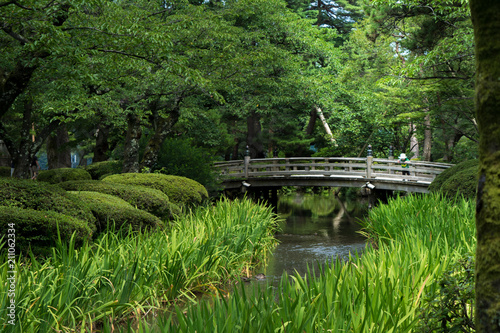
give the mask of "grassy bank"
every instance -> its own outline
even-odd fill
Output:
[[[53,249],[53,255],[46,260],[33,257],[18,259],[15,269],[17,278],[15,302],[16,310],[15,326],[7,324],[7,306],[11,303],[8,294],[9,283],[0,284],[0,331],[5,332],[49,332],[98,331],[104,326],[117,326],[122,322],[155,315],[177,303],[184,303],[202,293],[212,294],[232,280],[240,276],[264,259],[266,254],[276,243],[272,235],[277,222],[271,209],[245,201],[220,201],[213,207],[198,209],[173,223],[169,231],[154,231],[147,233],[131,233],[124,237],[111,232],[105,233],[93,243],[74,249],[73,244],[60,245]],[[0,258],[0,280],[5,282],[10,275],[6,251],[6,243],[4,238]]]
[[[440,282],[452,265],[475,250],[474,204],[464,200],[452,202],[438,195],[426,195],[398,198],[373,210],[366,223],[366,232],[372,239],[372,244],[361,257],[353,256],[349,263],[336,262],[323,267],[318,278],[312,273],[305,276],[283,277],[279,290],[269,288],[245,293],[244,289],[237,289],[227,298],[219,298],[212,302],[191,306],[186,310],[179,305],[174,316],[160,320],[153,325],[141,324],[140,330],[146,332],[164,331],[179,332],[385,332],[424,332],[423,315],[428,314],[435,306],[439,306],[441,288]]]

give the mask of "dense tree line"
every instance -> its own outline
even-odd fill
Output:
[[[398,151],[411,152],[415,158],[451,161],[469,157],[467,147],[478,143],[477,126],[473,112],[474,51],[468,7],[460,2],[447,5],[439,1],[339,1],[199,1],[36,1],[1,1],[1,61],[0,134],[15,162],[17,176],[25,177],[31,157],[42,150],[47,151],[50,168],[68,166],[70,150],[100,161],[112,157],[124,160],[124,171],[136,172],[143,168],[155,168],[161,144],[168,137],[188,137],[193,144],[211,149],[213,155],[228,159],[240,157],[248,144],[252,156],[344,155],[361,154],[370,142],[376,155],[387,156],[390,144]]]

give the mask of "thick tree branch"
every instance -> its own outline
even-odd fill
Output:
[[[34,11],[35,9],[21,5],[19,2],[14,0],[15,1],[10,1],[2,3],[0,3],[0,7],[8,6],[9,5],[13,4],[20,8],[27,10],[29,10]]]
[[[61,125],[61,121],[59,120],[54,120],[40,131],[36,137],[36,140],[33,146],[33,150],[34,154],[39,151],[41,147],[49,135]]]
[[[19,34],[15,33],[7,23],[3,22],[1,28],[2,30],[13,38],[21,43],[21,45],[24,45],[30,43],[30,41],[26,38]]]

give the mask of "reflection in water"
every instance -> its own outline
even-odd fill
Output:
[[[366,215],[368,205],[357,203],[343,203],[333,196],[305,195],[297,195],[281,197],[278,206],[278,212],[282,218],[287,219],[281,224],[282,231],[275,236],[280,242],[264,271],[269,282],[275,282],[279,281],[284,270],[289,274],[297,273],[304,275],[307,270],[307,265],[311,267],[339,257],[344,259],[349,257],[349,253],[361,252],[365,246],[365,239],[357,232],[362,228],[356,221]]]

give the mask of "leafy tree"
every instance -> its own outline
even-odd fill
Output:
[[[339,45],[343,43],[347,38],[355,23],[362,19],[364,15],[361,4],[362,1],[354,0],[335,0],[337,1],[325,0],[312,1],[304,0],[287,0],[288,7],[303,17],[313,20],[313,24],[318,26],[330,28],[336,30],[337,34],[335,41]]]
[[[363,81],[369,76],[374,79],[365,91],[364,98],[384,114],[383,127],[393,124],[389,132],[395,133],[394,143],[398,150],[408,150],[423,142],[422,152],[425,159],[431,159],[431,153],[450,161],[453,157],[454,147],[463,136],[471,140],[478,140],[472,105],[474,63],[470,21],[467,6],[436,1],[411,1],[399,2],[376,0],[371,7],[365,7],[369,15],[358,27],[345,47],[351,52],[351,66],[345,66],[352,72],[362,73]],[[442,144],[435,147],[431,143],[436,138]],[[432,131],[436,132],[431,138]]]

